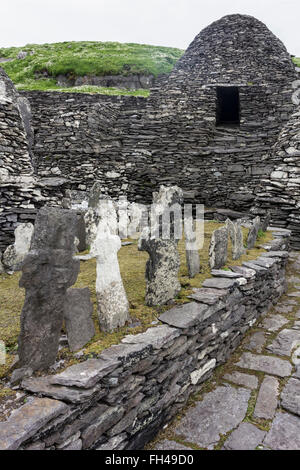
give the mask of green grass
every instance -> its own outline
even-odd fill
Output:
[[[56,77],[61,74],[67,75],[71,78],[87,75],[95,75],[99,76],[108,75],[152,74],[156,76],[170,72],[176,62],[180,58],[184,51],[179,49],[131,43],[103,42],[68,42],[38,45],[33,43],[22,47],[0,48],[0,57],[14,59],[0,64],[0,65],[19,89],[28,90],[61,90],[56,84]],[[112,94],[102,87],[78,87],[75,91],[95,92],[96,88],[98,93]],[[16,59],[20,50],[29,53],[24,59]],[[135,92],[128,92],[125,94],[135,94]],[[139,91],[139,95],[146,96]]]
[[[299,67],[300,67],[300,58],[293,58],[294,63]]]

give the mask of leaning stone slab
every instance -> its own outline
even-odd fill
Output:
[[[292,350],[299,346],[300,346],[300,331],[295,330],[291,329],[283,329],[278,335],[271,345],[266,348],[272,353],[284,356],[291,356]]]
[[[221,436],[233,429],[243,420],[246,414],[248,405],[248,401],[250,397],[250,390],[240,388],[238,389],[228,386],[220,386],[213,391],[206,394],[201,402],[198,402],[195,407],[190,408],[182,419],[175,431],[177,435],[184,436],[184,440],[194,443],[203,448],[214,445],[220,440]]]
[[[281,315],[277,314],[275,315],[271,315],[265,318],[262,323],[262,327],[266,329],[270,332],[274,332],[280,329],[284,324],[288,323],[288,320],[284,317]]]
[[[210,243],[209,252],[209,259],[210,267],[218,269],[225,265],[227,261],[228,251],[228,231],[227,227],[222,227],[213,231]]]
[[[150,344],[155,349],[160,349],[166,343],[171,341],[180,335],[180,330],[172,328],[167,325],[161,325],[153,328],[149,328],[146,332],[135,335],[127,335],[122,339],[122,343],[129,344],[140,344],[138,343],[146,344]]]
[[[278,401],[279,381],[274,377],[269,376],[265,376],[260,388],[257,399],[253,416],[256,418],[261,418],[269,420],[273,418],[277,407]]]
[[[46,398],[34,398],[32,402],[27,403],[12,413],[9,419],[4,422],[0,422],[0,450],[16,450],[21,444],[32,436],[51,420],[64,413],[69,409],[68,405],[59,401]]]
[[[247,283],[246,279],[241,277],[234,279],[222,278],[218,278],[206,279],[202,284],[203,288],[204,287],[219,289],[228,289],[233,287],[236,285],[243,285]]]
[[[175,307],[163,313],[159,318],[160,321],[174,327],[183,329],[191,327],[197,325],[202,322],[206,318],[208,318],[211,314],[207,305],[202,305],[195,302],[189,302],[191,303],[184,304],[180,306]]]
[[[273,450],[300,450],[300,421],[299,417],[292,415],[288,413],[283,413],[278,411],[273,421],[271,428],[266,437],[263,443],[264,445]]]
[[[234,373],[228,374],[223,375],[223,379],[227,380],[230,382],[252,389],[256,389],[258,385],[258,378],[254,375],[247,374],[241,373],[237,371],[232,372]]]
[[[253,370],[260,371],[273,375],[281,377],[286,377],[290,375],[292,371],[292,365],[287,361],[282,359],[269,356],[259,355],[255,355],[251,353],[243,353],[236,365],[240,367]]]
[[[80,403],[86,401],[90,399],[92,395],[99,391],[99,387],[95,387],[88,389],[81,389],[74,387],[55,385],[51,384],[51,379],[48,375],[47,377],[36,377],[25,379],[22,382],[21,386],[23,389],[39,395],[53,398],[71,403]]]
[[[205,288],[193,288],[193,293],[189,296],[188,297],[202,303],[210,305],[214,305],[216,303],[229,293],[229,291],[225,289]]]
[[[84,362],[70,366],[64,371],[57,375],[51,376],[50,381],[51,384],[56,384],[68,386],[72,387],[73,386],[86,389],[95,386],[98,381],[105,376],[114,370],[120,363],[116,360],[90,359]]]
[[[94,324],[92,319],[93,307],[89,288],[85,288],[81,289],[77,288],[71,288],[67,290],[64,306],[64,316],[67,335],[69,347],[71,351],[76,351],[84,347],[87,343],[94,336],[95,332]]]
[[[225,443],[224,448],[228,450],[255,450],[258,445],[262,442],[266,434],[266,432],[259,429],[251,423],[247,422],[242,422],[232,433]]]
[[[283,390],[281,396],[281,406],[288,411],[294,414],[300,415],[300,379],[291,377],[289,380]]]
[[[255,245],[255,244],[260,226],[261,224],[260,217],[257,216],[253,221],[248,234],[247,241],[247,248],[248,250],[253,248]]]

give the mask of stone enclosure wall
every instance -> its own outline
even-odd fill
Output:
[[[103,351],[98,357],[81,362],[55,375],[24,379],[21,386],[28,394],[26,404],[12,413],[8,421],[0,424],[0,449],[70,449],[131,450],[141,449],[165,423],[171,420],[184,405],[190,394],[200,390],[201,384],[209,378],[216,367],[225,362],[241,341],[248,328],[275,303],[285,290],[285,267],[288,257],[289,231],[274,233],[275,239],[265,247],[268,251],[259,258],[240,267],[233,268],[238,278],[222,277],[215,277],[204,281],[203,287],[195,292],[195,299],[199,293],[198,299],[184,305],[175,307],[161,315],[159,319],[163,324],[149,329],[144,333],[126,336],[121,343]]]

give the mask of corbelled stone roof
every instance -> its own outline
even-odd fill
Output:
[[[193,80],[198,79],[205,83],[214,83],[251,82],[251,84],[261,84],[270,82],[287,81],[295,79],[295,69],[290,57],[284,45],[262,22],[251,16],[236,14],[226,16],[208,26],[197,35],[175,67],[170,77],[171,82],[179,75],[187,74],[187,78]]]

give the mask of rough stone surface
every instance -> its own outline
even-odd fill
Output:
[[[251,389],[256,389],[258,385],[258,379],[256,376],[248,374],[241,373],[237,371],[235,371],[230,374],[225,374],[223,377],[224,379],[239,385],[244,386]]]
[[[213,305],[220,300],[222,300],[222,298],[228,294],[228,290],[224,289],[206,288],[194,288],[192,294],[188,297],[190,298],[209,305]]]
[[[293,349],[300,346],[300,331],[295,330],[291,329],[283,329],[278,335],[275,339],[267,349],[271,352],[278,355],[286,356],[290,356]]]
[[[202,305],[195,302],[191,302],[189,303],[175,307],[167,311],[160,315],[159,320],[169,325],[174,326],[178,328],[188,328],[197,325],[211,314],[207,305]]]
[[[176,241],[172,240],[155,239],[150,237],[149,229],[145,229],[139,241],[138,248],[141,251],[147,251],[149,255],[146,265],[146,271],[145,275],[146,279],[146,304],[150,306],[157,305],[163,305],[174,299],[179,292],[181,288],[178,278],[178,273],[180,265],[180,260]]]
[[[81,388],[91,388],[96,384],[98,380],[106,375],[116,368],[119,364],[117,360],[90,359],[82,363],[76,364],[67,368],[66,370],[57,375],[51,376],[50,383],[68,386],[73,386]]]
[[[154,447],[154,450],[181,450],[185,451],[192,450],[188,447],[183,445],[176,442],[177,441],[164,440],[160,442]]]
[[[66,290],[76,281],[79,270],[79,261],[73,259],[74,239],[76,220],[76,215],[71,211],[52,208],[42,208],[38,213],[30,251],[23,262],[22,275],[19,286],[26,288],[25,302],[21,314],[21,329],[19,339],[19,348],[18,352],[21,367],[29,367],[34,370],[47,368],[54,363],[58,351],[60,334],[63,321],[63,313]]]
[[[273,418],[277,407],[278,399],[279,382],[275,377],[265,376],[260,388],[257,399],[253,416],[257,418],[261,418],[269,420]]]
[[[98,313],[100,326],[103,331],[113,331],[130,321],[129,310],[129,305],[120,272],[117,253],[121,247],[121,241],[119,237],[110,233],[107,228],[103,230],[100,223],[94,244],[94,251],[97,262],[97,269],[96,290],[98,309]]]
[[[258,217],[256,217],[253,221],[253,222],[250,228],[247,239],[247,248],[248,250],[253,248],[256,242],[257,237],[261,224],[260,218]]]
[[[210,243],[209,252],[209,259],[210,267],[218,269],[222,267],[226,264],[227,260],[228,252],[228,231],[227,227],[221,227],[220,229],[216,229],[212,234]]]
[[[227,289],[232,287],[240,283],[240,280],[246,280],[243,278],[232,279],[224,278],[213,278],[211,279],[206,279],[202,284],[203,287],[219,289]]]
[[[272,424],[271,429],[264,440],[263,444],[267,447],[273,450],[299,450],[300,446],[300,420],[298,417],[285,413],[277,412],[274,420]]]
[[[288,320],[284,317],[281,315],[271,315],[269,316],[263,320],[262,325],[262,327],[266,329],[270,332],[274,332],[280,329],[284,324],[288,323]]]
[[[297,378],[290,378],[283,390],[281,394],[281,406],[288,411],[299,416],[300,416],[300,380]]]
[[[76,288],[72,288],[67,290],[64,306],[64,316],[67,335],[69,347],[72,352],[80,349],[85,346],[88,341],[94,336],[95,332],[94,324],[92,319],[93,307],[91,300],[91,296],[89,288],[84,288],[80,289]]]
[[[266,432],[259,429],[252,424],[247,422],[244,422],[239,425],[237,429],[234,430],[230,436],[226,441],[223,447],[228,450],[254,450],[263,440],[266,434]]]
[[[251,353],[243,353],[240,359],[236,364],[238,366],[243,368],[255,370],[265,372],[269,374],[274,375],[281,377],[286,377],[290,375],[292,370],[292,366],[288,361],[274,357],[268,356],[259,355],[255,355]]]
[[[2,260],[5,267],[8,271],[17,271],[21,269],[21,265],[29,251],[34,228],[31,223],[27,223],[23,224],[19,224],[14,232],[15,240],[14,244],[9,246],[4,252]]]
[[[254,351],[260,353],[263,349],[264,345],[266,342],[266,338],[264,332],[255,332],[250,336],[248,340],[245,344],[245,348],[249,350]]]
[[[26,404],[12,413],[8,421],[4,422],[0,422],[0,431],[1,435],[0,448],[2,450],[14,450],[18,448],[20,444],[28,439],[32,436],[43,426],[52,419],[64,413],[68,410],[68,406],[62,402],[46,398],[34,398],[34,400]]]
[[[237,222],[233,222],[229,219],[226,219],[226,224],[231,241],[232,245],[232,259],[235,260],[239,259],[245,252],[246,251],[244,247],[243,240],[243,233],[241,227],[241,225]]]
[[[236,427],[245,416],[250,396],[250,391],[243,389],[237,389],[229,387],[219,387],[212,392],[205,395],[203,400],[194,407],[188,410],[186,414],[182,419],[176,430],[176,435],[184,435],[187,441],[192,442],[201,447],[207,447],[216,443],[220,440],[221,434],[225,434],[232,429]]]

